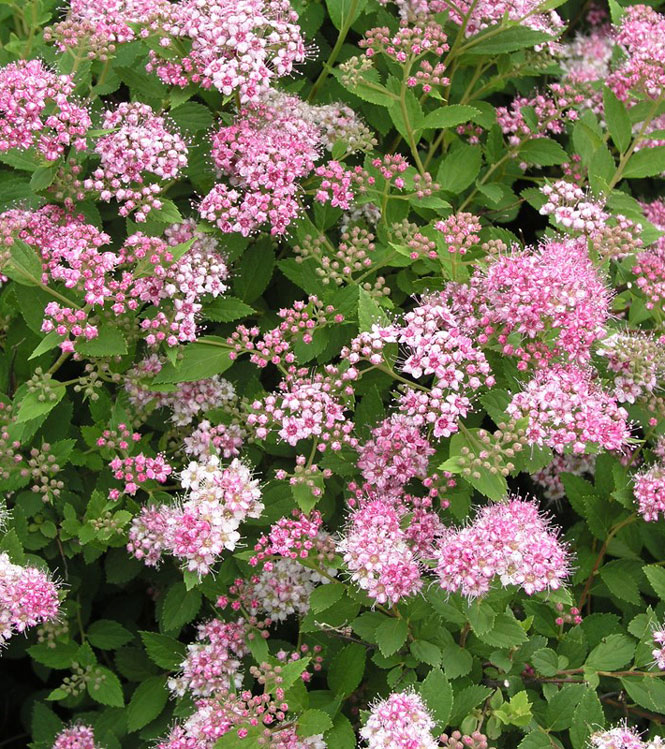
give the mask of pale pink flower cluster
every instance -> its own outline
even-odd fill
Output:
[[[180,665],[181,674],[168,680],[168,686],[176,695],[181,696],[188,692],[195,697],[207,697],[219,692],[226,692],[240,687],[243,680],[243,674],[241,670],[241,659],[249,652],[245,642],[247,628],[243,619],[233,622],[225,622],[218,619],[214,619],[197,626],[197,641],[188,645],[186,658]]]
[[[33,147],[37,148],[47,161],[55,161],[70,146],[80,151],[87,149],[85,135],[92,124],[87,110],[71,99],[75,86],[72,76],[59,75],[51,71],[38,59],[13,62],[0,69],[0,152],[16,149],[24,150]]]
[[[643,741],[637,729],[630,727],[625,722],[612,728],[596,732],[589,737],[589,747],[592,749],[662,749],[665,744],[659,736],[651,740]]]
[[[561,473],[568,473],[578,476],[586,474],[593,475],[596,459],[596,455],[576,454],[555,454],[552,461],[545,467],[531,475],[531,479],[542,489],[545,497],[550,500],[561,500],[565,495],[565,489],[561,477]]]
[[[283,517],[271,525],[269,532],[261,536],[254,548],[256,554],[249,561],[250,565],[255,566],[272,556],[279,556],[291,559],[305,559],[318,548],[318,540],[322,531],[322,516],[316,509],[307,515],[299,511],[295,510],[292,517]],[[271,562],[266,560],[263,568],[268,568]]]
[[[97,192],[102,201],[109,202],[114,198],[120,203],[119,212],[122,217],[134,213],[135,221],[144,222],[148,213],[161,207],[162,203],[159,197],[163,189],[163,184],[178,177],[186,166],[188,150],[186,143],[165,118],[155,113],[149,105],[138,102],[122,102],[114,109],[105,113],[101,127],[112,131],[98,140],[95,151],[101,158],[101,164],[83,184],[86,189]]]
[[[359,456],[357,466],[365,481],[372,490],[384,495],[399,495],[407,483],[414,478],[425,479],[427,475],[429,459],[436,451],[410,417],[400,414],[393,414],[381,422],[373,429],[371,438],[358,447]]]
[[[276,395],[268,395],[261,401],[255,401],[252,405],[254,412],[248,415],[247,424],[252,427],[257,438],[264,439],[268,436],[270,426],[276,425],[280,439],[294,446],[301,440],[313,437],[325,439],[337,426],[345,421],[344,407],[331,391],[331,387],[326,381],[298,377],[280,383],[280,393]]]
[[[435,223],[433,227],[442,233],[449,253],[463,255],[472,247],[481,241],[477,233],[482,229],[479,220],[473,214],[466,212],[459,212]]]
[[[652,650],[652,655],[658,668],[661,670],[665,670],[665,628],[661,626],[653,631],[653,637],[654,643],[657,647]]]
[[[78,724],[64,729],[57,735],[53,744],[52,749],[101,749],[95,742],[94,733],[92,728],[88,725],[84,724]]]
[[[310,568],[306,567],[293,559],[286,557],[277,559],[266,565],[251,586],[251,593],[258,605],[258,610],[266,614],[272,621],[283,621],[293,614],[301,616],[307,613],[310,607],[310,596],[317,585],[325,582],[326,578]]]
[[[557,452],[564,453],[568,447],[576,454],[587,452],[587,447],[598,447],[611,451],[625,450],[630,433],[627,411],[618,405],[614,397],[608,393],[594,380],[592,371],[571,365],[556,365],[540,371],[526,384],[523,391],[514,395],[506,410],[515,419],[528,418],[526,437],[528,444],[547,445]]]
[[[144,507],[131,524],[128,547],[130,553],[150,566],[157,565],[165,551],[182,560],[188,570],[205,576],[218,560],[225,549],[233,551],[240,539],[239,526],[247,517],[258,518],[263,510],[258,480],[252,479],[250,470],[236,458],[224,469],[217,455],[210,455],[205,462],[192,461],[181,473],[181,483],[187,493],[181,504]]]
[[[636,332],[613,333],[602,342],[596,353],[606,359],[608,368],[614,376],[614,394],[618,401],[633,403],[638,399],[654,393],[665,376],[665,337],[656,338],[648,334]]]
[[[614,37],[615,41],[625,53],[624,58],[607,79],[607,84],[621,100],[628,100],[632,92],[643,93],[654,99],[660,98],[665,90],[665,17],[649,6],[640,4],[626,8]]]
[[[569,573],[569,553],[550,525],[548,519],[541,514],[537,503],[514,496],[505,502],[484,507],[470,525],[461,529],[447,528],[435,544],[436,575],[442,588],[449,592],[459,592],[470,599],[485,595],[496,578],[503,587],[511,585],[519,587],[528,595],[547,590],[560,588]]]
[[[436,724],[420,696],[413,690],[396,693],[392,693],[385,699],[378,701],[371,706],[370,713],[366,723],[360,730],[360,737],[365,742],[368,749],[437,749],[439,744],[432,734]]]
[[[605,80],[610,73],[610,64],[615,44],[609,24],[605,24],[591,29],[588,34],[577,33],[572,41],[562,45],[562,66],[565,72],[565,78],[572,83],[579,82],[585,83]]]
[[[184,449],[186,454],[195,456],[198,460],[204,460],[207,455],[215,452],[225,459],[236,457],[240,454],[240,450],[247,436],[246,430],[239,423],[221,424],[212,426],[208,420],[202,420],[191,434],[184,439]]]
[[[147,69],[155,72],[166,84],[183,87],[193,82],[205,88],[214,87],[226,97],[238,92],[241,103],[255,102],[270,86],[274,79],[291,74],[295,64],[304,61],[306,52],[298,21],[298,16],[287,0],[182,0],[172,6],[162,30],[161,46],[168,51],[176,44],[188,43],[188,52],[184,55],[166,55],[162,59],[158,50],[153,49]]]
[[[566,229],[586,234],[591,234],[601,229],[609,218],[609,214],[604,210],[604,204],[591,196],[574,183],[561,179],[549,184],[547,184],[540,188],[540,192],[547,198],[547,202],[540,208],[539,213],[543,215],[552,215],[556,222]]]
[[[162,454],[152,458],[141,453],[135,456],[122,458],[117,455],[110,463],[110,467],[116,480],[123,482],[123,490],[111,489],[109,493],[109,499],[118,500],[122,494],[134,496],[139,489],[141,484],[147,481],[155,481],[162,484],[166,482],[173,469]]]
[[[350,515],[348,526],[337,547],[343,557],[345,565],[351,573],[351,579],[377,603],[393,605],[402,599],[418,592],[422,588],[421,570],[405,533],[400,526],[400,516],[390,502],[378,498],[368,501]]]
[[[260,104],[241,111],[234,124],[220,128],[212,137],[212,160],[220,173],[229,178],[230,187],[223,183],[216,184],[199,205],[199,211],[203,218],[215,222],[219,229],[225,233],[238,232],[246,236],[256,231],[266,222],[270,225],[272,234],[283,234],[300,212],[298,197],[300,189],[298,180],[311,172],[319,155],[320,134],[318,128],[308,120],[274,106]]]
[[[55,620],[59,612],[58,586],[51,578],[49,574],[33,566],[22,566],[12,563],[7,553],[0,553],[0,645],[4,644],[9,638],[39,624]]]
[[[481,0],[475,4],[472,0],[463,0],[454,5],[450,16],[454,22],[460,24],[466,22],[465,32],[466,36],[472,36],[484,29],[501,23],[505,17],[526,27],[549,34],[555,39],[565,28],[564,22],[555,11],[537,12],[542,3],[540,0]],[[450,8],[443,0],[430,0],[430,5],[437,13]]]
[[[661,514],[665,517],[665,462],[660,461],[634,475],[634,494],[638,504],[638,511],[645,521],[649,522],[658,520]]]

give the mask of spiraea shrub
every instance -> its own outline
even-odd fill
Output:
[[[53,749],[657,749],[665,746],[665,21],[656,1],[523,0],[0,0],[0,748]]]

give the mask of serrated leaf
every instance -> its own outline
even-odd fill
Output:
[[[654,147],[648,147],[633,153],[625,166],[622,177],[626,178],[642,178],[646,177],[657,176],[665,172],[665,146],[656,146]]]
[[[200,609],[202,596],[198,590],[193,590],[187,591],[186,586],[182,583],[174,583],[169,589],[164,600],[163,606],[161,610],[160,623],[164,631],[172,631],[177,630],[194,619]]]
[[[223,296],[215,299],[211,302],[203,307],[202,314],[204,318],[220,322],[231,322],[256,313],[254,309],[238,298],[231,296]]]
[[[559,143],[549,138],[534,138],[523,143],[519,150],[518,157],[528,163],[540,166],[548,166],[560,164],[568,160],[569,156]]]
[[[611,634],[606,637],[592,650],[587,659],[585,666],[593,670],[612,671],[622,668],[631,662],[635,649],[636,645],[635,641],[625,635],[619,634]]]
[[[308,709],[298,718],[297,727],[297,734],[302,737],[308,737],[322,734],[332,728],[333,723],[329,715],[322,710],[316,709]]]
[[[408,634],[408,625],[404,619],[390,618],[380,624],[376,629],[374,634],[376,642],[382,654],[387,657],[392,655],[398,651],[405,642]]]
[[[334,604],[344,595],[345,589],[345,584],[335,582],[321,585],[314,589],[310,595],[309,602],[311,610],[316,613],[325,610]]]
[[[608,129],[613,141],[619,152],[623,154],[628,148],[632,139],[632,128],[629,116],[624,105],[616,96],[610,88],[605,87],[603,91],[604,116]]]
[[[162,676],[152,676],[143,681],[134,691],[127,707],[127,728],[130,733],[139,730],[156,718],[160,715],[168,699],[168,692],[166,688],[166,678]]]
[[[540,675],[547,677],[554,676],[559,671],[558,662],[558,657],[555,651],[549,648],[541,648],[534,653],[530,660],[531,664]]]
[[[419,692],[425,701],[437,724],[437,731],[443,730],[448,724],[452,710],[453,704],[453,690],[448,680],[440,668],[433,668],[424,680],[419,686]]]
[[[107,668],[98,665],[93,671],[92,676],[87,683],[87,691],[91,698],[101,704],[113,707],[124,707],[124,698],[121,684],[117,676]]]
[[[574,709],[572,722],[569,733],[571,741],[574,749],[585,749],[590,735],[595,732],[603,728],[605,722],[603,710],[595,690],[587,688],[585,692]]]
[[[665,569],[656,565],[647,565],[642,568],[643,571],[656,594],[661,600],[665,600]]]
[[[422,129],[434,128],[439,129],[450,128],[469,121],[480,115],[480,111],[476,107],[465,105],[450,105],[440,107],[427,115],[422,122]]]
[[[524,630],[516,619],[506,614],[498,614],[495,619],[492,628],[488,631],[477,635],[481,640],[495,647],[504,648],[511,648],[522,644],[528,639]]]
[[[636,575],[640,575],[640,567],[638,563],[634,563],[630,560],[614,560],[601,567],[600,574],[601,579],[607,586],[612,594],[623,600],[639,606],[642,602],[639,591]]]
[[[338,696],[344,698],[349,696],[359,685],[365,670],[366,649],[358,643],[349,643],[332,660],[327,678],[330,689]]]
[[[221,374],[231,367],[233,362],[230,356],[230,350],[222,344],[223,340],[211,336],[200,338],[195,342],[189,344],[182,349],[182,355],[176,366],[168,363],[157,375],[153,381],[157,384],[164,384],[194,381],[211,377],[216,374]]]
[[[153,662],[160,667],[169,670],[174,671],[179,669],[186,656],[186,646],[174,638],[161,634],[153,632],[141,631],[140,635],[149,658]]]
[[[117,327],[107,324],[99,326],[98,332],[98,336],[89,340],[82,341],[76,344],[76,351],[86,357],[106,357],[110,356],[123,355],[127,353],[127,342],[121,330]]]
[[[97,648],[107,650],[113,650],[118,648],[130,641],[133,637],[131,632],[114,620],[97,620],[91,624],[86,633],[90,644]]]

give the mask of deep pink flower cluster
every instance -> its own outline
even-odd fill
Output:
[[[110,467],[116,480],[123,482],[123,490],[113,489],[109,491],[109,499],[118,500],[123,494],[134,496],[142,484],[148,481],[155,481],[162,484],[166,482],[173,469],[162,454],[154,458],[146,456],[141,453],[135,456],[122,458],[117,455],[110,463]]]
[[[665,242],[660,238],[651,248],[638,254],[634,263],[631,268],[631,272],[636,276],[635,284],[646,298],[645,305],[647,309],[651,310],[655,309],[660,310],[665,309]],[[662,225],[657,227],[663,229]]]
[[[525,370],[531,361],[544,366],[555,354],[580,362],[588,362],[592,344],[604,335],[609,312],[610,296],[602,278],[589,259],[584,238],[545,241],[535,248],[528,248],[497,257],[485,271],[477,270],[468,286],[450,286],[454,310],[480,344],[487,342],[491,336],[496,335],[505,355],[519,357],[518,367]],[[513,334],[518,334],[527,343],[516,346]]]
[[[120,203],[119,212],[123,217],[133,213],[136,221],[143,222],[150,211],[162,207],[160,197],[164,183],[179,176],[187,164],[188,149],[186,143],[165,118],[155,113],[149,105],[138,102],[123,102],[114,109],[106,112],[102,121],[102,128],[113,131],[98,140],[95,151],[101,158],[101,164],[84,183],[85,189],[97,192],[101,200],[107,202],[114,198]]]
[[[152,50],[148,70],[154,71],[167,84],[185,87],[191,82],[206,88],[214,87],[226,97],[238,91],[242,103],[254,102],[267,91],[275,78],[290,74],[295,64],[303,62],[306,53],[297,15],[287,0],[183,0],[173,5],[162,29],[161,46],[167,51],[184,42],[188,44],[188,51],[184,54],[160,56],[159,50]]]
[[[344,562],[351,575],[351,579],[377,603],[393,605],[403,598],[417,593],[422,587],[421,571],[413,551],[407,542],[407,538],[400,525],[400,516],[389,502],[376,498],[367,502],[351,514],[348,527],[338,544],[338,550],[343,556]]]
[[[366,743],[367,749],[406,749],[411,747],[419,749],[437,749],[439,744],[432,734],[435,724],[421,697],[412,690],[396,693],[392,693],[385,699],[377,701],[371,708],[366,724],[360,729],[360,736]]]
[[[59,612],[58,586],[51,578],[49,574],[35,567],[13,564],[6,553],[1,553],[0,558],[0,646],[12,636],[38,624],[55,620]]]
[[[665,90],[665,17],[647,5],[635,5],[628,8],[622,16],[620,24],[614,36],[615,42],[621,47],[625,54],[624,58],[607,79],[607,85],[612,88],[617,96],[624,101],[629,99],[632,92],[645,94],[654,99],[660,98]]]
[[[95,742],[93,729],[89,726],[84,724],[78,724],[64,729],[57,735],[53,744],[52,749],[101,749]]]
[[[372,437],[357,448],[359,456],[357,466],[369,488],[381,495],[399,496],[407,483],[413,478],[426,479],[430,457],[436,451],[410,417],[399,414],[394,414],[378,424],[372,431]]]
[[[282,234],[300,211],[298,180],[311,172],[319,155],[320,134],[318,128],[307,120],[275,107],[261,104],[241,111],[234,124],[220,128],[213,136],[211,156],[217,169],[229,179],[230,187],[223,183],[217,184],[199,205],[199,211],[203,218],[214,222],[224,233],[239,232],[246,236],[256,231],[266,222],[270,224],[272,234]]]
[[[168,552],[185,563],[186,568],[201,575],[207,574],[226,548],[233,552],[240,538],[239,526],[247,517],[258,518],[264,507],[260,500],[261,494],[257,480],[252,479],[250,470],[236,458],[228,467],[222,468],[218,456],[210,454],[205,462],[192,461],[181,473],[181,484],[188,493],[181,504],[143,507],[139,515],[135,517],[130,528],[128,551],[149,566],[157,566],[164,552]]]
[[[549,368],[538,371],[533,379],[526,383],[524,390],[514,395],[506,410],[513,418],[528,418],[526,437],[528,444],[546,445],[562,454],[568,447],[576,454],[583,453],[590,447],[600,447],[612,451],[622,451],[626,446],[631,431],[627,422],[628,414],[593,378],[593,371],[571,365],[555,365]]]
[[[312,551],[317,549],[317,540],[321,532],[322,524],[321,513],[315,510],[308,515],[294,509],[292,518],[284,517],[272,524],[268,533],[261,535],[254,548],[256,554],[248,561],[253,567],[262,562],[266,568],[270,563],[267,558],[273,556],[280,556],[292,559],[306,559]]]
[[[470,599],[486,594],[497,577],[502,586],[516,585],[529,595],[545,590],[560,588],[569,572],[569,553],[535,503],[513,496],[506,502],[484,507],[470,525],[462,529],[448,528],[437,541],[434,551],[437,577],[442,588],[450,592],[459,592]]]
[[[75,85],[71,76],[57,74],[47,69],[39,59],[16,61],[0,69],[0,152],[17,149],[37,148],[47,161],[54,161],[64,153],[65,149],[71,146],[80,151],[87,148],[85,136],[92,124],[87,110],[71,99]]]
[[[665,517],[665,463],[660,461],[634,475],[634,494],[638,504],[638,511],[645,521],[649,522],[658,520],[661,514]]]
[[[461,212],[452,215],[445,219],[435,223],[434,228],[442,233],[449,253],[462,255],[466,254],[471,247],[480,242],[480,238],[477,233],[482,229],[479,220],[473,214],[466,212]]]

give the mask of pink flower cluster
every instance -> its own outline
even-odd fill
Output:
[[[64,729],[57,735],[52,747],[52,749],[101,749],[95,742],[93,729],[89,726],[84,724],[78,724]]]
[[[247,628],[243,619],[233,622],[225,622],[218,619],[214,619],[197,626],[197,642],[188,645],[186,659],[180,664],[181,674],[168,680],[168,687],[180,697],[189,691],[194,697],[207,697],[219,692],[227,692],[242,685],[241,659],[249,652],[245,643]]]
[[[477,234],[481,229],[481,225],[477,218],[473,214],[466,212],[462,212],[452,215],[445,219],[435,223],[434,228],[442,233],[449,253],[454,254],[462,255],[466,254],[471,247],[480,242],[480,238]]]
[[[79,151],[87,149],[85,135],[92,124],[87,110],[71,100],[75,85],[71,76],[57,74],[48,70],[39,59],[13,62],[0,69],[0,152],[17,149],[37,148],[47,161],[57,160],[70,145]]]
[[[305,60],[305,50],[297,15],[287,0],[182,0],[172,5],[161,30],[163,35],[159,45],[168,52],[177,45],[187,44],[188,51],[177,55],[167,54],[162,58],[158,49],[153,48],[147,70],[155,72],[166,84],[183,87],[193,82],[205,88],[214,87],[226,97],[238,92],[242,103],[254,102],[268,89],[275,78],[291,74],[294,65]]]
[[[644,398],[654,393],[665,376],[665,337],[655,338],[648,334],[627,333],[615,333],[603,341],[597,352],[606,359],[608,368],[614,376],[614,394],[619,402],[635,403],[636,399]]]
[[[240,450],[247,436],[246,430],[239,423],[221,424],[212,426],[208,420],[202,420],[191,434],[184,439],[184,449],[186,454],[195,456],[198,460],[204,460],[207,455],[217,453],[225,459],[236,457],[240,454]]]
[[[609,24],[604,24],[590,30],[589,34],[582,34],[578,32],[572,41],[562,45],[562,66],[565,72],[565,78],[572,83],[585,83],[605,80],[610,72],[610,64],[615,43],[611,35],[611,29]]]
[[[113,489],[109,491],[109,499],[118,500],[123,494],[134,496],[142,484],[148,481],[155,481],[162,484],[166,482],[173,469],[168,463],[163,455],[159,455],[154,458],[145,456],[141,453],[135,456],[122,458],[117,456],[110,462],[110,467],[116,480],[123,482],[123,490]]]
[[[593,749],[663,749],[665,744],[659,736],[651,740],[643,741],[640,736],[636,728],[630,727],[624,722],[612,728],[596,732],[589,737],[589,746]]]
[[[566,229],[587,234],[592,234],[602,228],[609,218],[609,214],[604,209],[604,204],[594,199],[573,182],[562,179],[545,185],[539,190],[546,196],[547,202],[539,209],[540,215],[553,215],[556,222]]]
[[[646,522],[657,521],[661,514],[665,517],[665,462],[660,461],[634,475],[634,494],[638,504],[638,511]]]
[[[657,647],[652,650],[652,655],[654,658],[656,666],[661,670],[665,672],[665,627],[660,626],[653,631],[653,637],[654,643]]]
[[[569,447],[576,454],[584,453],[588,447],[596,446],[611,451],[622,451],[626,446],[631,431],[627,422],[628,414],[593,378],[593,371],[572,366],[555,365],[550,368],[538,371],[533,379],[526,384],[523,392],[514,395],[506,410],[509,415],[517,419],[528,418],[526,437],[529,444],[547,445],[557,452],[562,453]]]
[[[58,586],[47,573],[35,567],[13,564],[6,553],[1,553],[0,558],[0,646],[12,636],[38,624],[55,620],[59,612]]]
[[[555,454],[552,461],[544,468],[531,475],[531,479],[542,489],[545,497],[550,500],[561,500],[565,495],[565,489],[561,477],[561,473],[568,473],[578,476],[586,474],[593,475],[596,459],[596,455],[574,454]]]
[[[283,517],[271,526],[268,534],[262,534],[254,548],[256,554],[248,561],[253,567],[262,562],[265,569],[270,563],[267,559],[272,556],[279,556],[291,559],[306,559],[310,554],[312,550],[317,548],[317,540],[321,532],[322,524],[321,513],[315,510],[308,515],[294,509],[292,518]]]
[[[392,693],[385,699],[377,701],[371,708],[366,724],[360,729],[360,735],[368,749],[407,749],[407,747],[415,749],[437,749],[439,743],[432,735],[435,725],[433,718],[419,695],[411,690],[397,693]]]
[[[203,218],[214,222],[224,233],[239,232],[246,236],[256,231],[267,221],[270,225],[272,234],[283,234],[300,211],[298,199],[299,185],[298,180],[311,172],[319,155],[320,134],[316,126],[302,117],[294,117],[290,111],[261,104],[241,111],[234,124],[220,128],[213,136],[211,156],[218,170],[229,178],[230,187],[222,183],[217,184],[199,205],[199,211]]]
[[[316,586],[325,582],[326,578],[310,568],[304,566],[294,559],[290,558],[279,558],[265,565],[263,571],[251,582],[251,594],[256,604],[256,610],[266,614],[271,621],[283,621],[292,615],[304,616],[310,609],[310,597]]]
[[[157,566],[164,552],[168,552],[185,563],[186,568],[201,575],[207,574],[225,550],[234,550],[240,538],[239,527],[244,519],[259,517],[264,507],[260,500],[261,494],[257,480],[252,479],[250,470],[236,458],[228,467],[222,468],[218,457],[210,454],[205,462],[192,461],[181,474],[181,483],[187,494],[181,505],[145,506],[132,522],[129,534],[128,551],[138,559],[143,559],[146,565]]]
[[[614,38],[625,54],[620,63],[607,79],[607,84],[621,100],[628,100],[632,92],[645,94],[654,99],[660,98],[665,90],[665,17],[649,6],[640,4],[626,8]]]
[[[422,588],[421,569],[405,533],[400,526],[400,516],[390,503],[381,499],[374,499],[368,501],[350,515],[348,527],[337,547],[343,557],[345,565],[351,573],[351,579],[377,603],[393,605],[403,598],[417,593]]]
[[[188,149],[184,140],[163,117],[155,113],[149,105],[138,102],[122,102],[113,110],[105,112],[101,127],[113,131],[98,140],[95,151],[101,158],[101,164],[84,183],[85,189],[97,192],[101,200],[107,202],[114,198],[121,204],[119,210],[120,215],[127,216],[134,212],[135,221],[144,222],[149,211],[163,206],[159,197],[163,189],[163,183],[178,177],[187,164]]]
[[[560,588],[569,572],[569,553],[540,511],[537,504],[514,496],[505,502],[484,507],[470,525],[462,529],[448,528],[437,541],[434,551],[437,577],[442,588],[449,592],[458,592],[469,598],[486,595],[494,579],[498,578],[502,586],[516,585],[529,595],[545,590]]]

